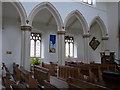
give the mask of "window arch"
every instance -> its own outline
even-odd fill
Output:
[[[90,29],[94,23],[97,22],[101,29],[102,33],[102,37],[104,38],[105,37],[109,38],[108,32],[104,22],[99,16],[96,16],[92,21],[90,24]]]
[[[55,22],[56,20],[58,30],[62,30],[63,24],[62,18],[61,17],[58,11],[57,10],[51,3],[47,2],[43,2],[41,3],[34,8],[31,12],[28,18],[29,18],[29,22],[30,20],[29,24],[32,25],[33,20],[36,14],[41,11],[41,10],[46,9],[52,14],[55,19]]]
[[[89,28],[86,20],[82,14],[77,10],[73,10],[75,11],[70,12],[65,19],[64,24],[66,29],[66,26],[70,18],[74,16],[78,19],[81,25],[82,25],[83,33],[84,34],[88,33]]]
[[[16,9],[18,12],[20,16],[21,24],[21,26],[27,25],[26,24],[27,15],[26,12],[24,8],[20,2],[17,1],[19,0],[15,0],[12,2],[10,2]]]

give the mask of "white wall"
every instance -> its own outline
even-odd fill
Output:
[[[86,20],[88,24],[89,25],[90,25],[92,21],[96,16],[100,16],[105,23],[106,27],[107,25],[107,18],[106,13],[105,4],[99,3],[98,2],[96,6],[92,6],[76,2],[66,2],[68,3],[61,2],[57,3],[59,2],[52,2],[52,3],[56,8],[59,12],[63,20],[64,21],[67,16],[71,11],[76,10],[80,11],[82,15],[83,15]],[[101,8],[99,7],[102,6]]]
[[[67,58],[64,60],[69,61],[84,61],[84,43],[83,32],[82,28],[81,30],[79,29],[68,29],[70,30],[66,30],[66,35],[71,36],[75,37],[74,38],[74,58]],[[79,24],[78,23],[78,25],[79,25]],[[81,28],[81,27],[80,26],[80,28]]]
[[[75,42],[77,46],[77,61],[84,61],[84,39],[82,34],[79,34],[79,35],[75,37],[76,42]]]
[[[3,27],[2,42],[2,59],[3,61],[7,66],[10,70],[11,72],[12,70],[12,66],[13,62],[15,62],[19,64],[20,64],[21,56],[21,35],[20,22],[19,24],[18,19],[9,18],[5,18],[4,20],[3,18],[3,25],[4,23]],[[10,51],[13,53],[11,54],[6,54],[6,51]]]
[[[0,67],[2,64],[1,65],[2,62],[2,4],[0,0],[0,52],[1,50],[0,55]],[[0,76],[1,74],[1,66],[0,68]],[[1,85],[1,81],[0,83]],[[0,88],[1,90],[1,86]]]
[[[52,27],[46,27],[43,29],[36,28],[31,31],[34,32],[38,32],[42,34],[42,48],[41,46],[42,50],[42,55],[41,60],[44,62],[52,62],[50,61],[54,62],[57,62],[58,60],[58,50],[57,46],[58,48],[57,40],[58,42],[57,37],[57,30],[56,30]],[[54,53],[50,53],[49,51],[49,47],[50,33],[52,35],[56,35],[56,52]]]
[[[90,47],[89,48],[90,61],[94,61],[96,63],[101,63],[100,51],[101,53],[103,50],[103,41],[101,40],[102,38],[102,33],[100,28],[98,24],[97,23],[93,26],[92,27],[90,31],[90,36],[91,34],[90,39],[89,43],[91,41],[94,36],[100,43],[100,44],[95,51]]]
[[[118,49],[119,47],[118,55],[119,61],[120,59],[120,1],[118,4],[118,18],[119,22],[118,20],[119,25],[118,23],[119,27],[119,44],[118,47],[119,45]]]
[[[74,10],[78,10],[82,13],[86,20],[89,25],[90,25],[91,21],[95,18],[93,17],[100,16],[105,23],[105,24],[107,28],[107,23],[106,8],[106,3],[104,2],[105,3],[101,2],[97,2],[95,6],[87,5],[83,3],[79,2],[51,2],[56,9],[57,9],[60,14],[60,17],[61,15],[63,22],[67,16],[70,12]],[[27,13],[27,15],[29,15],[33,8],[41,2],[29,2],[25,3],[27,2],[22,2],[22,4],[24,7]],[[42,0],[41,1],[42,3]]]
[[[118,59],[118,53],[119,53],[118,49],[119,45],[118,30],[118,3],[116,2],[108,2],[107,5],[107,9],[108,23],[109,36],[110,36],[107,46],[110,51],[114,51],[117,59]]]

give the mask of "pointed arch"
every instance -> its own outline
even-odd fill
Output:
[[[100,28],[102,33],[102,37],[108,37],[108,32],[106,27],[102,19],[98,16],[96,16],[92,21],[90,25],[90,29],[95,22],[100,26]]]
[[[32,25],[33,20],[36,14],[40,11],[44,9],[47,9],[53,16],[54,17],[57,24],[58,30],[62,30],[63,24],[62,19],[58,11],[57,10],[51,3],[47,2],[43,2],[39,4],[35,7],[33,9],[29,15],[29,18],[28,16],[30,23],[29,21],[29,25]]]
[[[76,10],[72,11],[71,13],[69,13],[64,22],[65,28],[67,24],[67,23],[71,17],[75,16],[79,21],[81,24],[83,29],[83,33],[86,34],[87,34],[89,29],[88,26],[88,25],[84,17],[78,10]]]
[[[26,24],[27,15],[25,10],[21,3],[17,0],[12,0],[11,2],[14,7],[15,7],[19,14],[21,22],[21,26],[27,25]]]

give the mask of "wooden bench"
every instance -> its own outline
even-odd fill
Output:
[[[44,86],[44,80],[48,81],[49,83],[50,81],[50,75],[49,70],[43,67],[39,66],[34,66],[34,76],[36,80],[37,78],[37,81],[41,84],[39,85]]]
[[[80,65],[78,68],[80,69],[78,69],[82,76],[84,76],[84,79],[83,80],[91,82],[96,82],[97,81],[99,77],[98,68],[97,66],[94,66],[90,64],[82,64],[84,65]]]
[[[67,66],[59,66],[59,78],[64,79],[62,80],[66,80],[68,77],[79,78],[81,77],[79,76],[78,75],[78,68]]]
[[[16,67],[15,70],[15,74],[16,72],[15,76],[17,81],[21,81],[19,82],[24,84],[25,82],[27,86],[28,84],[28,87],[26,87],[30,89],[34,88],[38,88],[38,83],[36,79],[34,79],[31,73],[32,72],[30,72],[26,70],[22,67]]]
[[[102,76],[105,83],[105,86],[109,88],[116,89],[120,90],[120,72],[114,72],[106,71],[101,72],[103,73]]]
[[[50,74],[51,76],[55,76],[56,75],[56,71],[57,67],[56,64],[50,63],[44,63],[43,61],[42,65],[43,67],[49,69],[50,70]]]
[[[107,71],[105,70],[110,71],[116,71],[115,65],[107,64],[79,64],[79,65],[75,67],[67,66],[59,66],[59,74],[58,72],[60,79],[61,77],[64,81],[65,80],[69,77],[71,77],[81,80],[89,81],[89,82],[102,84],[103,82],[102,75],[102,71]]]
[[[90,89],[95,90],[97,89],[102,90],[107,90],[108,88],[94,84],[84,81],[72,78],[68,78],[67,80],[69,87],[69,89],[74,88],[72,89],[77,89],[78,88],[82,90],[90,90],[88,89],[92,90]]]
[[[12,75],[7,67],[3,62],[2,65],[2,84],[7,88],[5,89],[9,89],[10,88],[10,84],[15,84],[15,82],[11,80],[10,80],[12,76]]]
[[[37,80],[33,78],[31,73],[23,68],[21,66],[20,70],[21,70],[20,76],[21,75],[20,77],[22,81],[23,81],[27,83],[30,89],[34,88],[38,88],[38,84]]]
[[[45,90],[47,89],[50,90],[48,89],[60,90],[58,88],[51,84],[49,84],[51,83],[45,80],[44,81],[44,86]]]

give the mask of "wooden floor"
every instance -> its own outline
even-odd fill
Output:
[[[68,84],[64,81],[57,78],[58,77],[50,76],[50,83],[58,88],[63,89],[67,89],[68,88]]]

